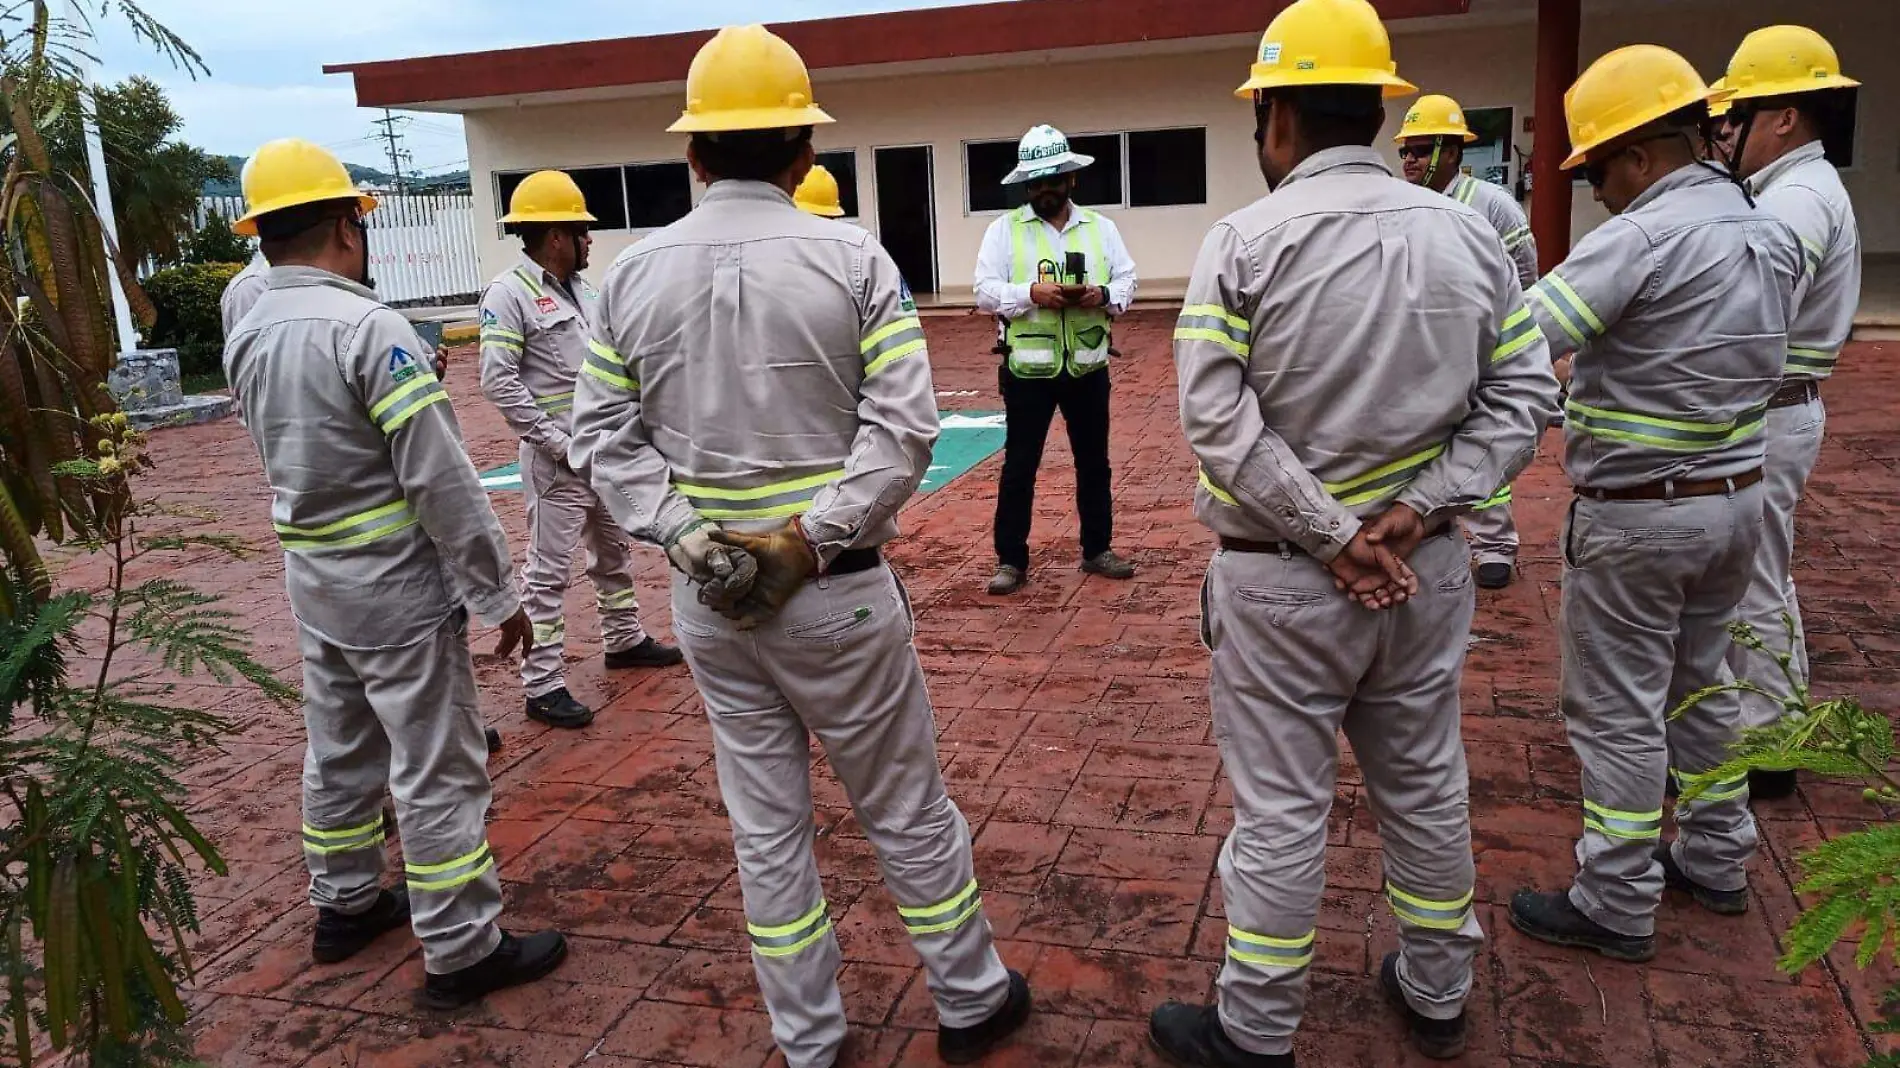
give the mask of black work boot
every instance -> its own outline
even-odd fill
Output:
[[[663,644],[648,635],[641,643],[628,649],[607,652],[604,658],[606,667],[611,670],[669,667],[682,663],[684,659],[683,654],[675,647]]]
[[[1508,587],[1513,579],[1514,570],[1511,564],[1499,562],[1488,562],[1477,565],[1476,574],[1476,583],[1481,589],[1496,590]]]
[[[1758,769],[1748,772],[1748,781],[1751,800],[1781,800],[1793,796],[1798,784],[1796,770],[1768,770]]]
[[[1149,1035],[1151,1046],[1167,1061],[1182,1068],[1295,1068],[1293,1054],[1258,1054],[1241,1049],[1228,1037],[1219,1019],[1217,1007],[1212,1005],[1192,1005],[1168,1001],[1151,1012]]]
[[[1449,1060],[1462,1056],[1466,1046],[1466,1018],[1463,1012],[1450,1021],[1425,1017],[1410,1006],[1405,997],[1398,973],[1399,952],[1391,952],[1384,958],[1380,978],[1380,984],[1389,1002],[1404,1016],[1412,1044],[1424,1056],[1438,1060]]]
[[[593,711],[573,698],[567,689],[563,688],[538,697],[528,697],[526,704],[526,714],[529,718],[556,728],[575,729],[585,727],[594,720]]]
[[[492,755],[498,753],[502,747],[501,735],[497,729],[492,727],[487,727],[484,732],[485,742],[488,754]]]
[[[318,963],[337,963],[348,959],[369,946],[383,933],[409,925],[411,916],[406,887],[381,890],[375,903],[366,911],[355,914],[346,914],[327,908],[319,908],[312,944],[312,956]]]
[[[500,944],[487,958],[473,965],[445,975],[427,973],[421,999],[427,1007],[442,1010],[453,1009],[472,1003],[493,992],[538,980],[553,972],[567,956],[566,937],[558,931],[546,930],[519,938],[503,930]]]
[[[1513,897],[1509,912],[1511,925],[1525,935],[1550,944],[1589,949],[1613,959],[1639,963],[1651,960],[1655,955],[1654,936],[1640,937],[1621,935],[1598,924],[1582,914],[1571,902],[1567,891],[1541,893],[1529,890],[1519,890]]]
[[[1125,580],[1132,579],[1136,572],[1134,564],[1111,550],[1107,550],[1083,561],[1079,569],[1085,573],[1094,574],[1114,580]]]
[[[1710,911],[1724,915],[1742,915],[1748,911],[1749,901],[1747,889],[1733,890],[1718,890],[1706,887],[1694,881],[1682,870],[1675,860],[1670,843],[1662,843],[1654,855],[1662,867],[1666,887],[1689,893],[1695,902]]]
[[[968,1064],[976,1062],[1007,1039],[1025,1023],[1031,1011],[1030,988],[1024,976],[1012,970],[1008,972],[1009,986],[1004,1004],[989,1018],[969,1027],[957,1028],[939,1027],[938,1050],[939,1058],[949,1064]]]

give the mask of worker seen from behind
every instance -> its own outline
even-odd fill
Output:
[[[1843,76],[1835,50],[1824,37],[1805,27],[1783,25],[1756,30],[1741,43],[1728,68],[1730,158],[1763,209],[1789,225],[1802,245],[1808,277],[1796,298],[1781,384],[1768,405],[1764,473],[1765,517],[1762,541],[1739,616],[1768,645],[1764,652],[1736,644],[1728,654],[1735,677],[1750,680],[1785,700],[1794,689],[1775,656],[1790,653],[1793,677],[1806,686],[1809,664],[1791,569],[1795,512],[1820,454],[1826,418],[1821,391],[1851,333],[1859,298],[1862,266],[1860,240],[1853,206],[1836,169],[1825,154],[1824,131],[1852,121],[1855,80]],[[1790,796],[1797,782],[1793,770],[1757,770],[1749,775],[1752,798]],[[1785,706],[1752,694],[1743,696],[1743,724],[1763,727],[1779,720]]]
[[[235,332],[237,325],[267,289],[267,274],[270,266],[260,250],[243,269],[228,281],[220,297],[220,308],[223,334],[227,339]]]
[[[679,650],[652,639],[641,625],[633,577],[633,561],[627,539],[593,489],[568,466],[569,429],[577,379],[586,357],[597,293],[580,273],[588,264],[590,215],[579,187],[567,173],[549,170],[529,175],[514,189],[503,223],[522,240],[523,256],[489,284],[481,300],[482,389],[521,440],[519,460],[530,538],[521,575],[523,605],[534,625],[533,640],[521,667],[528,717],[557,728],[581,728],[592,722],[595,713],[572,696],[566,684],[564,603],[576,550],[585,544],[587,572],[596,591],[608,669],[665,667],[682,662]]]
[[[831,1068],[847,1030],[837,979],[841,956],[815,858],[809,739],[815,733],[876,854],[889,893],[920,957],[939,1017],[938,1053],[951,1064],[971,1063],[1023,1024],[1030,1007],[1028,984],[999,960],[972,866],[969,826],[946,793],[936,755],[932,708],[914,645],[908,597],[880,551],[897,533],[896,514],[924,478],[939,427],[924,332],[896,263],[867,232],[798,210],[791,196],[813,166],[812,127],[833,120],[815,104],[805,63],[783,40],[757,25],[722,29],[697,55],[687,75],[687,107],[670,132],[689,134],[688,161],[708,190],[693,212],[623,252],[604,277],[595,343],[578,386],[571,456],[631,535],[664,546],[675,566],[673,624],[708,712],[721,794],[731,821],[752,955],[776,1041],[791,1068]]]
[[[264,144],[246,167],[243,185],[249,209],[235,229],[262,238],[268,287],[225,347],[225,369],[272,488],[272,511],[303,656],[307,746],[303,784],[303,847],[318,915],[312,953],[320,963],[347,960],[386,931],[411,923],[424,948],[424,1003],[445,1009],[550,973],[566,955],[565,939],[552,930],[520,938],[499,929],[500,884],[483,825],[492,792],[468,639],[468,619],[502,630],[498,656],[522,646],[531,631],[514,589],[506,540],[463,446],[459,425],[413,329],[369,289],[364,215],[377,202],[353,189],[340,161],[313,143],[292,139]],[[406,887],[383,890],[385,785],[393,796],[407,874]]]
[[[1240,96],[1254,103],[1259,164],[1272,193],[1215,225],[1198,256],[1174,338],[1182,426],[1202,468],[1195,512],[1220,540],[1204,585],[1203,641],[1211,650],[1212,728],[1233,786],[1235,819],[1217,862],[1228,924],[1217,1006],[1164,1004],[1151,1015],[1151,1041],[1172,1063],[1193,1068],[1286,1068],[1304,1009],[1343,729],[1379,818],[1387,900],[1398,922],[1401,949],[1383,959],[1379,982],[1419,1051],[1433,1058],[1457,1057],[1466,1046],[1464,1009],[1480,944],[1459,689],[1474,607],[1470,561],[1451,524],[1529,464],[1558,388],[1509,259],[1489,223],[1467,206],[1398,179],[1373,145],[1384,119],[1382,100],[1416,91],[1396,73],[1386,31],[1368,0],[1298,0],[1272,20]]]
[[[1563,167],[1581,170],[1613,218],[1589,234],[1529,294],[1533,317],[1555,351],[1575,351],[1567,410],[1565,469],[1576,491],[1560,538],[1565,565],[1560,616],[1561,706],[1582,770],[1582,832],[1576,878],[1567,890],[1516,893],[1509,909],[1512,925],[1532,937],[1637,962],[1654,956],[1654,917],[1665,882],[1719,913],[1747,909],[1746,865],[1758,842],[1744,777],[1714,778],[1740,728],[1739,698],[1732,692],[1712,694],[1676,718],[1667,718],[1685,697],[1732,680],[1725,664],[1733,621],[1762,535],[1764,418],[1781,376],[1791,298],[1802,268],[1799,246],[1786,226],[1756,208],[1727,171],[1701,160],[1698,135],[1711,93],[1686,59],[1662,47],[1635,44],[1593,62],[1565,95],[1572,152]],[[1674,844],[1662,841],[1665,778],[1672,769],[1683,785]]]
[[[1019,143],[1019,165],[1004,178],[1005,186],[1022,186],[1027,202],[991,223],[980,249],[975,278],[976,307],[998,317],[1004,361],[998,375],[1007,428],[994,523],[994,546],[999,565],[987,589],[993,595],[1013,594],[1027,581],[1035,486],[1050,424],[1059,410],[1066,425],[1074,461],[1081,544],[1081,571],[1120,580],[1133,578],[1135,566],[1112,550],[1113,506],[1109,457],[1110,385],[1107,369],[1111,352],[1113,319],[1131,306],[1137,286],[1136,267],[1113,221],[1073,202],[1078,172],[1094,163],[1093,157],[1074,152],[1062,132],[1044,124],[1029,131]]]
[[[1476,210],[1495,229],[1515,267],[1521,286],[1527,289],[1538,280],[1538,256],[1528,220],[1515,198],[1503,188],[1465,173],[1462,167],[1464,146],[1479,139],[1468,127],[1465,113],[1456,101],[1442,94],[1421,97],[1408,111],[1397,139],[1405,179],[1444,194]],[[1519,543],[1512,507],[1511,486],[1505,486],[1462,518],[1476,565],[1477,584],[1486,590],[1507,587],[1514,574]]]

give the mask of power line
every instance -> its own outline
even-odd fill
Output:
[[[394,180],[395,191],[399,193],[405,188],[402,167],[403,162],[411,159],[410,153],[402,147],[400,128],[406,127],[410,120],[408,116],[398,116],[385,107],[383,118],[371,122],[380,129],[379,137],[386,142],[388,159]]]

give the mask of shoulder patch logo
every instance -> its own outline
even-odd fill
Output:
[[[484,309],[481,315],[481,321],[483,325],[493,325],[498,322],[498,318],[492,310]]]
[[[388,362],[388,370],[392,378],[398,383],[406,381],[418,374],[420,368],[414,356],[400,346],[393,347]]]
[[[906,280],[900,279],[900,310],[907,312],[915,312],[916,306],[912,292]]]

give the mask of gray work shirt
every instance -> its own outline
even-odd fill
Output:
[[[1835,167],[1826,160],[1823,145],[1817,142],[1801,147],[1775,161],[1748,180],[1760,206],[1790,226],[1802,244],[1809,278],[1798,294],[1789,332],[1785,374],[1823,379],[1832,375],[1840,351],[1849,339],[1860,300],[1862,261],[1860,238],[1851,201]]]

